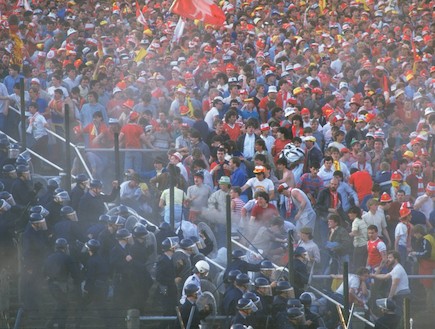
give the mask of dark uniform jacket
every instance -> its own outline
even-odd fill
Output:
[[[238,288],[234,286],[230,286],[225,292],[224,294],[222,306],[223,306],[224,315],[235,315],[237,311],[237,304],[238,300],[242,298],[244,292]]]

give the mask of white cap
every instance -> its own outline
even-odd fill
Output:
[[[269,86],[268,91],[268,93],[277,93],[277,91],[276,86]]]
[[[346,88],[348,89],[349,87],[347,82],[340,82],[339,87],[339,89]]]
[[[67,32],[67,36],[69,37],[71,35],[78,32],[76,31],[78,30],[72,29],[74,28],[69,28]]]
[[[427,107],[424,112],[424,114],[425,116],[430,115],[435,113],[435,110],[431,107]]]
[[[296,113],[296,111],[294,107],[289,107],[285,109],[285,117],[287,117],[288,116]]]
[[[37,78],[32,78],[31,81],[31,83],[37,83],[39,86],[41,84],[39,79]]]

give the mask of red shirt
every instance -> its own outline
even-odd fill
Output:
[[[128,123],[122,127],[120,132],[124,134],[124,142],[125,148],[130,148],[132,149],[137,148],[141,148],[141,144],[140,137],[144,131],[142,127],[137,124],[132,123]]]
[[[356,172],[350,176],[349,180],[349,184],[354,187],[355,190],[358,196],[359,202],[361,203],[365,196],[371,194],[372,190],[373,182],[370,174],[366,171],[358,171]]]
[[[106,134],[107,130],[108,132],[108,127],[103,123],[102,122],[98,128],[93,124],[95,123],[90,123],[83,129],[83,133],[85,133],[89,134],[89,147],[94,148],[101,148],[106,147],[100,143],[94,142],[95,137],[96,137],[101,133]]]
[[[383,242],[380,238],[376,238],[378,239],[374,241],[369,240],[367,244],[367,249],[368,253],[367,264],[373,268],[379,266],[382,261],[382,256],[378,249],[377,248],[378,244]]]
[[[275,163],[279,157],[280,154],[284,147],[289,143],[290,143],[290,140],[284,140],[276,139],[274,143],[274,155],[275,153],[274,159]]]
[[[278,216],[279,214],[275,206],[269,203],[266,209],[261,207],[257,204],[253,207],[251,212],[251,216],[255,217],[255,221],[258,222],[269,222],[274,216]]]
[[[241,128],[239,124],[235,123],[233,127],[232,127],[226,123],[224,123],[223,127],[225,132],[228,134],[231,140],[236,141],[241,134]]]

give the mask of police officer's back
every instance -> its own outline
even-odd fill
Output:
[[[257,272],[261,269],[259,264],[253,264],[249,263],[242,259],[242,258],[245,254],[243,251],[238,249],[239,250],[234,250],[232,253],[232,261],[227,267],[225,271],[223,276],[224,282],[227,282],[227,278],[230,271],[235,270],[239,270],[243,273],[248,273],[248,271]]]
[[[85,194],[89,181],[88,177],[84,174],[78,174],[75,180],[76,184],[72,190],[70,195],[71,199],[71,203],[70,204],[73,209],[78,210],[81,197]]]
[[[29,167],[25,165],[18,165],[16,169],[17,177],[13,182],[11,188],[11,193],[14,197],[17,204],[24,208],[25,208],[36,203],[36,196],[38,192],[42,187],[42,184],[38,182],[34,186],[31,180],[31,176]]]
[[[223,308],[224,315],[235,315],[237,310],[237,304],[238,300],[242,298],[243,294],[248,290],[248,286],[250,282],[249,276],[244,273],[239,273],[236,278],[233,286],[231,286],[225,291],[222,304]]]
[[[198,297],[198,293],[199,289],[197,285],[193,284],[189,284],[184,288],[184,292],[186,295],[186,300],[182,305],[180,309],[181,316],[185,329],[190,319],[190,328],[195,329],[199,329],[200,321],[205,318],[209,314],[210,310],[206,309],[201,311],[200,312],[196,304]],[[180,322],[177,320],[175,327],[177,329],[181,328]],[[192,313],[192,308],[194,309]]]
[[[68,206],[63,206],[60,211],[61,219],[54,226],[54,233],[55,239],[63,238],[69,241],[73,242],[77,240],[82,241],[84,240],[84,236],[80,230],[78,223],[78,219],[76,213],[72,207]]]

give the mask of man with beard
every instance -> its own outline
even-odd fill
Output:
[[[387,254],[387,266],[390,270],[390,272],[383,274],[371,274],[370,277],[377,279],[383,280],[392,279],[390,290],[388,296],[390,298],[396,303],[397,307],[397,314],[402,314],[402,307],[404,298],[409,297],[410,295],[409,281],[408,276],[404,268],[400,263],[400,254],[396,251],[389,251]]]

